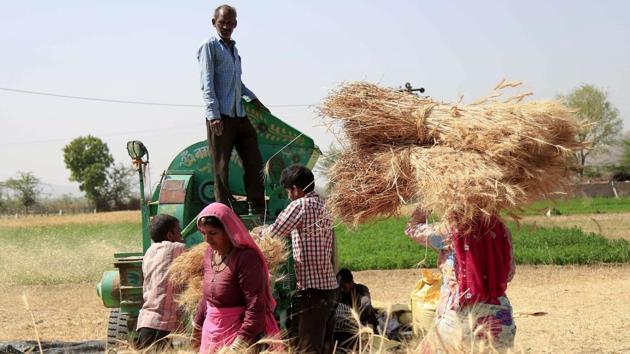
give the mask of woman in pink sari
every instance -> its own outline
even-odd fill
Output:
[[[198,306],[194,319],[193,341],[201,354],[214,353],[224,346],[239,352],[249,347],[259,339],[276,335],[279,330],[273,314],[275,303],[271,293],[268,268],[264,256],[239,218],[230,208],[220,203],[213,203],[202,210],[197,219],[197,227],[209,245],[204,260],[203,295]]]

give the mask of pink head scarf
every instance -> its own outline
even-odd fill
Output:
[[[261,261],[262,267],[267,279],[267,289],[265,298],[266,308],[265,330],[267,336],[272,336],[279,332],[279,329],[273,314],[276,304],[271,292],[268,266],[265,258],[262,252],[255,242],[243,223],[233,210],[224,204],[215,202],[207,206],[201,211],[197,217],[197,226],[199,229],[199,220],[203,217],[213,216],[219,219],[223,225],[224,229],[231,241],[234,247],[245,248],[249,248],[255,250]]]

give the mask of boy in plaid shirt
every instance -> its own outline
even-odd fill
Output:
[[[332,353],[333,346],[334,313],[338,296],[338,284],[335,276],[334,253],[334,236],[331,218],[325,209],[324,202],[314,190],[314,175],[308,168],[300,165],[292,165],[281,172],[280,183],[287,191],[292,202],[277,217],[275,223],[265,228],[263,232],[283,237],[291,237],[298,293],[300,304],[298,323],[298,351],[306,353]]]

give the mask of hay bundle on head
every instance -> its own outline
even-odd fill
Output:
[[[499,93],[469,105],[444,103],[362,82],[343,85],[331,94],[320,109],[323,114],[342,123],[343,130],[351,144],[363,150],[371,150],[379,146],[393,144],[445,145],[456,149],[473,150],[504,158],[510,158],[549,147],[569,151],[579,147],[575,139],[578,127],[573,119],[570,111],[557,101],[532,102],[524,103],[520,101],[527,95],[514,96],[503,101],[497,100]],[[511,83],[501,83],[496,89],[517,86]]]
[[[180,291],[176,300],[185,313],[191,315],[195,313],[198,304],[203,292],[202,286],[203,278],[203,262],[208,246],[207,242],[202,242],[178,257],[173,263],[169,269],[169,282]],[[277,273],[280,266],[286,262],[289,254],[284,241],[279,237],[267,235],[263,237],[256,234],[252,234],[253,239],[261,250],[268,265],[271,280],[277,280],[282,276]]]
[[[321,110],[331,118],[341,121],[344,134],[349,139],[349,146],[331,170],[332,191],[328,203],[334,215],[347,222],[359,223],[377,216],[392,216],[397,214],[400,206],[417,200],[423,208],[465,223],[479,217],[487,217],[507,209],[514,217],[522,205],[536,199],[552,195],[566,186],[568,173],[567,158],[572,151],[580,146],[575,139],[579,126],[573,119],[569,110],[557,102],[521,102],[525,94],[499,102],[496,96],[468,105],[452,105],[364,83],[354,83],[343,86],[328,98]],[[498,89],[517,84],[501,83]]]
[[[345,152],[331,171],[331,180],[335,180],[333,192],[328,200],[328,204],[333,214],[344,221],[358,224],[377,216],[396,216],[402,205],[418,202],[425,208],[433,211],[440,215],[448,215],[462,219],[471,219],[476,215],[491,215],[502,209],[515,209],[527,195],[523,189],[509,183],[511,176],[485,156],[476,152],[461,152],[448,147],[437,146],[432,148],[416,147],[404,147],[393,150],[374,153],[366,157],[361,155],[359,151]]]
[[[397,153],[388,151],[374,154],[364,154],[356,150],[345,150],[330,170],[330,180],[334,182],[334,186],[326,204],[333,215],[346,222],[357,224],[379,215],[392,216],[397,214],[401,205],[411,201],[415,193],[410,183],[413,179],[413,171],[410,165],[400,165],[410,161],[397,158]]]

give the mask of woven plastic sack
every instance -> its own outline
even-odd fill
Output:
[[[413,319],[413,327],[414,335],[420,335],[428,332],[432,325],[435,317],[436,310],[440,297],[440,290],[442,283],[441,274],[430,270],[422,270],[422,279],[416,283],[415,289],[410,293],[410,301]]]

